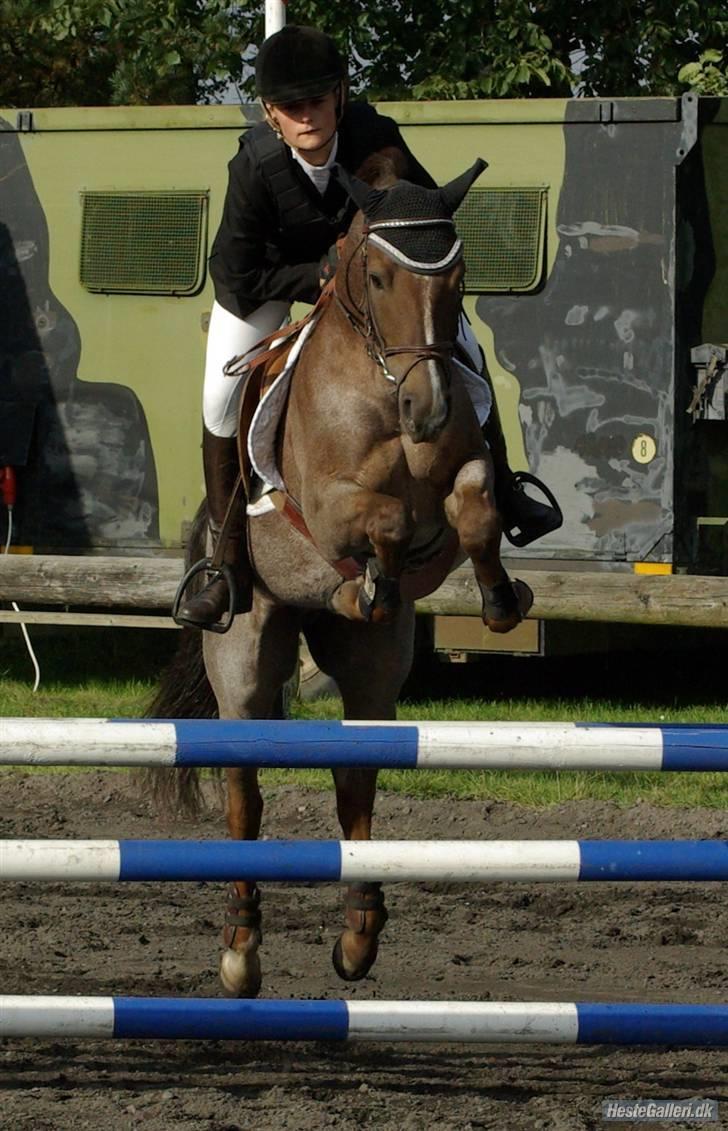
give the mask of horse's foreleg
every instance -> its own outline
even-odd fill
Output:
[[[343,980],[354,981],[364,978],[377,958],[378,937],[387,920],[387,915],[380,883],[359,883],[349,885],[345,892],[344,901],[346,927],[335,943],[332,958],[336,972]],[[372,816],[376,788],[377,770],[347,767],[332,770],[336,786],[338,816],[345,840],[370,840]]]
[[[403,500],[394,497],[357,488],[342,505],[339,501],[330,508],[337,518],[337,539],[340,544],[374,551],[374,556],[369,559],[364,576],[341,584],[332,596],[330,604],[331,610],[352,620],[380,623],[392,621],[401,603],[400,586],[399,582],[413,530],[413,520]]]
[[[261,981],[261,969],[258,951],[261,941],[261,919],[259,907],[260,893],[255,882],[238,881],[231,884],[229,889],[223,940],[226,948],[221,957],[220,976],[226,994],[235,997],[255,997],[259,992]],[[263,805],[255,768],[232,768],[227,770],[227,795],[226,818],[230,838],[238,840],[256,840],[259,834]]]
[[[500,560],[501,522],[495,505],[493,468],[490,454],[484,458],[475,459],[465,464],[457,474],[452,492],[445,501],[446,514],[451,525],[457,530],[461,546],[471,559],[482,598],[482,620],[494,633],[507,633],[520,622],[532,603],[531,590],[521,581],[511,582]]]
[[[203,633],[206,671],[216,697],[221,720],[272,718],[277,694],[285,681],[293,674],[297,660],[300,624],[298,612],[275,604],[256,586],[252,611],[236,618],[228,634]],[[258,951],[261,941],[259,894],[252,877],[247,876],[230,886],[223,939],[225,947],[221,959],[220,974],[225,992],[230,996],[251,997],[258,993],[261,977]],[[235,767],[227,770],[226,815],[228,833],[232,840],[254,840],[259,836],[263,806],[255,768]]]

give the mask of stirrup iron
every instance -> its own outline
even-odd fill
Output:
[[[184,575],[177,589],[171,611],[172,618],[175,623],[183,627],[192,627],[223,634],[231,628],[238,605],[237,583],[232,568],[224,563],[215,566],[212,559],[206,557],[193,565]],[[222,578],[227,584],[229,596],[228,609],[224,619],[212,624],[202,623],[179,615],[179,611],[186,589],[194,577],[203,572],[209,574],[208,584]]]
[[[503,494],[500,510],[503,523],[503,533],[510,543],[518,548],[523,547],[561,527],[563,523],[563,515],[559,504],[550,489],[540,479],[528,472],[519,471],[514,473]],[[531,484],[539,490],[548,502],[542,502],[526,494],[522,484]],[[512,509],[517,511],[519,502],[523,502],[527,511],[530,506],[531,514],[523,514],[524,521],[520,523],[518,514],[509,513]],[[515,507],[510,508],[508,504],[511,500],[515,502]]]

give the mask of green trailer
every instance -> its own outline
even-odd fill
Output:
[[[564,527],[525,549],[503,548],[511,570],[722,576],[728,574],[728,452],[726,414],[728,344],[728,101],[686,95],[678,99],[591,99],[387,104],[379,108],[396,119],[415,154],[442,183],[483,155],[490,164],[456,217],[466,248],[466,309],[482,345],[505,424],[512,467],[530,470],[549,484],[564,508]],[[205,260],[221,213],[228,163],[242,131],[260,118],[253,106],[0,110],[0,465],[17,473],[12,547],[44,555],[179,557],[203,490],[200,456],[200,407],[205,337],[213,295]],[[8,517],[0,507],[0,538]]]

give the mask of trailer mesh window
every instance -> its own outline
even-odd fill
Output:
[[[207,214],[207,193],[203,191],[144,191],[86,192],[82,194],[82,229],[80,279],[83,286],[90,291],[108,293],[137,293],[171,295],[189,295],[198,292],[204,280]]]
[[[465,287],[467,292],[475,293],[534,290],[541,282],[543,270],[547,188],[499,188],[471,189],[455,217],[458,232],[464,244],[466,270]]]

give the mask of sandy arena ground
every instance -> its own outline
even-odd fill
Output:
[[[339,1128],[343,1131],[399,1131],[489,1129],[500,1131],[576,1131],[602,1127],[601,1104],[606,1097],[714,1097],[728,1126],[728,1059],[724,1051],[624,1049],[546,1046],[484,1046],[315,1043],[0,1041],[0,1126],[5,1131],[63,1131],[70,1128],[226,1131]],[[728,977],[725,948],[728,920],[721,884],[391,885],[386,892],[390,916],[375,969],[367,980],[351,987],[339,982],[330,963],[330,950],[341,926],[340,889],[333,885],[268,885],[264,891],[264,997],[417,999],[727,1001]],[[4,992],[160,996],[218,996],[217,966],[224,884],[18,884],[4,885],[0,907],[2,988]],[[399,795],[378,795],[375,834],[382,838],[727,837],[724,815],[717,811],[684,811],[640,805],[624,811],[605,803],[565,804],[537,813],[509,805],[450,801],[415,802]],[[224,835],[221,815],[215,809],[192,825],[160,820],[122,774],[102,771],[43,774],[4,771],[1,837],[213,837]],[[339,837],[332,795],[281,787],[267,790],[265,831],[273,837]]]

